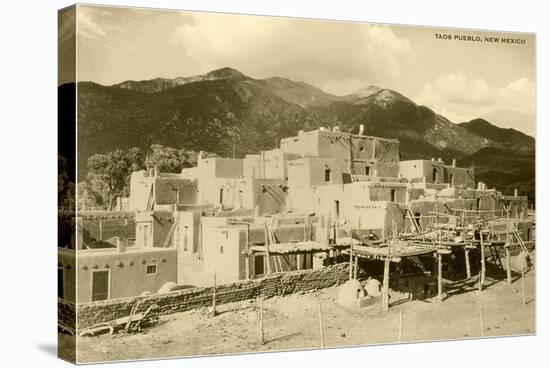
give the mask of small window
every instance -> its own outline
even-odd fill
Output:
[[[371,167],[367,166],[365,168],[365,175],[368,176],[370,175],[370,168]]]
[[[395,189],[391,189],[390,192],[390,200],[391,202],[395,202],[396,200],[396,191]]]
[[[326,170],[325,168],[325,182],[330,182],[331,180],[331,171],[328,167]]]
[[[220,254],[223,254],[224,253],[224,249],[223,246],[220,246]]]
[[[152,275],[157,273],[157,265],[148,265],[146,270],[146,274],[148,275]]]

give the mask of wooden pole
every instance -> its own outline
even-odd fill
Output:
[[[269,225],[265,224],[265,238],[266,258],[267,273],[270,274],[271,274],[271,267],[269,247],[269,233],[268,226]]]
[[[399,329],[398,342],[402,342],[403,324],[403,313],[404,312],[400,311],[399,320]]]
[[[485,282],[486,274],[485,250],[485,246],[482,232],[480,229],[480,243],[481,263],[481,273],[480,277],[481,289],[483,288]]]
[[[389,255],[384,261],[384,275],[383,280],[382,301],[382,307],[385,312],[389,309],[389,278],[390,260]]]
[[[353,239],[351,239],[349,259],[349,279],[351,280],[353,277]]]
[[[215,317],[216,315],[216,286],[217,288],[216,281],[216,273],[214,273],[214,281],[212,299],[212,316]]]
[[[355,258],[354,267],[354,279],[357,279],[358,277],[358,258],[360,257],[356,256],[353,258]]]
[[[511,262],[510,258],[511,254],[510,245],[510,237],[509,210],[508,210],[505,205],[504,208],[506,208],[506,245],[505,249],[506,255],[506,262],[507,282],[510,286],[512,282],[511,271]]]
[[[471,277],[471,269],[469,255],[469,249],[467,248],[464,249],[465,257],[466,269],[466,273],[467,279],[470,279]]]
[[[482,307],[480,304],[479,309],[479,319],[480,323],[481,337],[484,337],[484,327],[483,318]]]
[[[525,285],[524,269],[523,265],[521,270],[522,284],[522,297],[523,305],[526,305],[525,287]]]
[[[437,253],[438,274],[438,298],[441,302],[442,301],[443,295],[443,289],[442,270],[442,255],[439,253]]]
[[[321,344],[321,348],[324,348],[325,346],[323,328],[323,322],[321,304],[321,299],[319,296],[319,306],[318,310],[319,322],[319,327]]]
[[[263,315],[263,296],[261,296],[260,299],[260,305],[259,324],[259,328],[260,342],[262,345],[265,344],[264,335]]]
[[[509,244],[505,247],[506,257],[506,266],[507,280],[507,284],[511,285],[512,281],[511,268],[511,252]]]

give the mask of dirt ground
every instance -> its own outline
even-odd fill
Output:
[[[475,287],[475,281],[469,286],[446,285],[447,298],[443,301],[409,301],[406,294],[392,292],[390,311],[382,312],[377,304],[361,310],[347,310],[336,304],[339,288],[333,287],[313,293],[272,298],[264,301],[264,344],[259,340],[259,308],[254,300],[228,304],[218,306],[218,315],[214,317],[205,309],[162,316],[160,324],[138,334],[103,335],[95,337],[79,337],[77,354],[80,362],[91,362],[184,356],[320,348],[319,300],[321,304],[324,343],[326,347],[388,343],[399,343],[399,320],[402,313],[402,342],[529,334],[535,334],[535,281],[534,270],[526,273],[525,282],[526,305],[523,304],[521,279],[517,274],[512,285],[507,285],[505,280],[488,278],[486,288],[480,294]]]

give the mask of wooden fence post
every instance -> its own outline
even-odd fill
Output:
[[[524,269],[523,265],[521,270],[522,284],[522,297],[523,305],[526,305],[525,287],[525,285]]]
[[[383,280],[382,301],[382,307],[385,312],[389,309],[389,277],[390,261],[389,257],[386,257],[384,261],[384,275]]]
[[[319,306],[318,310],[319,324],[320,336],[321,344],[321,348],[324,348],[325,346],[324,337],[323,326],[323,322],[321,304],[321,299],[319,296]]]
[[[511,253],[510,246],[508,243],[505,247],[506,257],[506,266],[507,280],[507,284],[509,284],[509,286],[512,282],[511,269]]]
[[[215,317],[216,315],[216,287],[217,289],[216,280],[216,271],[214,274],[214,281],[212,299],[212,316]]]
[[[263,296],[260,296],[260,305],[259,324],[259,330],[260,342],[262,345],[265,344],[264,335],[263,313]]]

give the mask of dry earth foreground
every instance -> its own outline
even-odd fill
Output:
[[[204,355],[320,348],[323,343],[325,347],[331,347],[436,340],[535,334],[535,271],[531,270],[525,275],[524,284],[520,276],[514,278],[512,285],[507,285],[505,280],[488,278],[486,288],[480,293],[474,280],[466,287],[454,292],[449,282],[447,286],[447,298],[443,301],[410,301],[407,294],[391,291],[391,306],[389,312],[382,312],[378,304],[359,310],[347,310],[335,303],[340,289],[336,286],[310,293],[303,293],[263,300],[263,318],[264,338],[262,343],[260,335],[260,303],[254,300],[218,305],[216,317],[206,308],[162,316],[159,323],[150,329],[134,334],[121,333],[113,335],[107,334],[90,337],[78,337],[78,362],[88,363],[103,361],[145,359]],[[61,335],[61,339],[74,339],[73,335]],[[525,305],[523,301],[522,284],[525,285]]]

